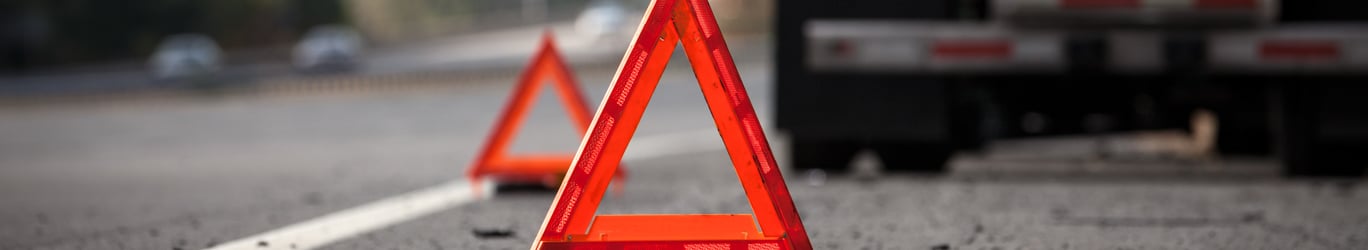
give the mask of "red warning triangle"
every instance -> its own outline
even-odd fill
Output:
[[[578,87],[577,81],[558,52],[552,34],[548,30],[544,35],[539,51],[535,53],[533,59],[523,73],[481,153],[468,171],[468,177],[477,182],[487,179],[492,179],[500,183],[543,183],[553,187],[560,182],[574,156],[570,154],[530,155],[511,155],[507,152],[521,124],[547,78],[554,84],[564,107],[578,131],[587,130],[591,118],[588,107]]]
[[[654,0],[601,105],[586,136],[533,244],[533,249],[812,249],[809,240],[734,64],[707,0]],[[681,40],[721,137],[754,213],[754,219],[750,214],[666,215],[595,215],[597,209],[658,82],[677,44]]]

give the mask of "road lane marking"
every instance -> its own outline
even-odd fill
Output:
[[[269,249],[312,249],[322,247],[338,241],[456,207],[492,197],[494,188],[488,183],[480,189],[486,193],[476,194],[476,188],[466,181],[452,181],[435,186],[383,199],[356,207],[343,210],[255,235],[222,244],[208,249],[212,250]],[[622,161],[635,161],[654,158],[719,150],[723,148],[720,138],[715,130],[697,130],[639,137],[632,142],[624,156]]]
[[[491,195],[476,195],[474,186],[464,181],[453,181],[436,186],[384,199],[360,206],[344,210],[306,221],[230,242],[211,248],[215,250],[258,249],[311,249],[324,246],[337,241],[444,210],[452,207],[482,199]],[[481,190],[494,190],[491,186]]]

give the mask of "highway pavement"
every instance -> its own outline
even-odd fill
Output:
[[[415,78],[373,78],[364,87],[309,82],[304,89],[173,95],[95,103],[0,106],[0,249],[526,249],[540,224],[553,192],[506,192],[478,198],[457,195],[465,170],[479,150],[516,77],[511,74],[486,74],[478,78],[452,74]],[[948,176],[884,175],[875,170],[827,178],[786,169],[790,188],[813,242],[818,249],[1362,249],[1368,241],[1368,192],[1359,180],[1288,180],[1273,176],[1266,159],[1247,160],[1143,158],[1120,161],[1089,158],[1022,159],[992,156],[1003,152],[962,153]],[[749,209],[712,127],[712,120],[684,60],[675,60],[659,86],[624,163],[631,173],[622,195],[608,195],[600,213],[749,213]],[[569,152],[578,147],[580,132],[573,130],[549,91],[534,108],[515,143],[515,152]],[[734,46],[742,76],[764,121],[772,121],[772,73],[763,46]],[[614,68],[584,64],[576,68],[589,103],[599,103]],[[1171,174],[1107,175],[1050,172],[1061,169],[1100,172],[1155,165]],[[783,166],[785,142],[782,133],[766,126]],[[864,169],[875,165],[867,155],[856,163]],[[1022,169],[1047,169],[1042,174],[1015,174]],[[1200,176],[1183,169],[1200,169]]]

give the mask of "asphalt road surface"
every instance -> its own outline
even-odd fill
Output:
[[[321,245],[257,238],[265,233],[460,179],[481,145],[515,78],[507,77],[409,79],[392,87],[347,88],[321,87],[306,91],[237,93],[164,97],[151,100],[0,107],[0,249],[199,249],[229,245],[238,249],[526,249],[541,223],[553,194],[544,192],[503,193],[414,215],[398,209],[373,216],[407,218],[378,226],[378,230],[345,235]],[[1127,176],[966,174],[1000,165],[1054,169],[1083,165],[1090,169],[1135,165],[1155,165],[1170,169],[1205,168],[1250,169],[1221,161],[1135,160],[1115,164],[1102,160],[1024,161],[971,155],[957,158],[956,172],[947,177],[856,175],[819,179],[790,171],[789,186],[815,246],[820,249],[1364,249],[1368,241],[1368,191],[1356,181],[1282,180],[1257,171],[1233,171],[1241,174]],[[624,164],[632,173],[621,196],[609,195],[600,213],[749,213],[748,206],[723,152],[691,73],[677,59],[662,81],[640,127]],[[571,152],[580,141],[550,92],[543,93],[515,143],[515,151]],[[739,67],[763,120],[770,121],[771,65],[744,59]],[[599,102],[613,69],[588,68],[578,72],[590,104]],[[782,135],[770,129],[774,148],[784,155]]]

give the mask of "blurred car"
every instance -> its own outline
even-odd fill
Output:
[[[582,35],[597,41],[608,39],[622,38],[625,42],[635,31],[634,20],[639,13],[629,13],[628,8],[623,4],[617,1],[611,0],[599,0],[591,3],[576,19],[574,25],[576,31]]]
[[[152,76],[156,79],[163,80],[189,78],[214,74],[221,69],[221,49],[213,39],[203,34],[177,34],[165,38],[157,47],[150,60],[149,65]]]
[[[309,72],[328,71],[343,71],[352,70],[360,66],[364,43],[359,32],[348,26],[342,25],[325,25],[310,29],[293,49],[293,64],[296,69]]]

